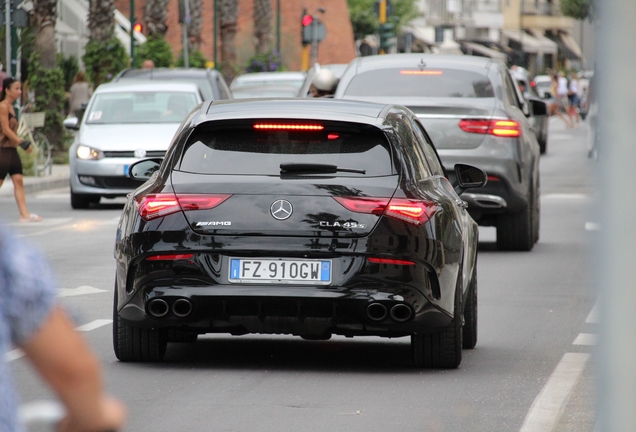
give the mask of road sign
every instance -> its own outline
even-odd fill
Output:
[[[15,9],[11,11],[11,26],[15,27],[19,27],[23,28],[28,26],[28,15],[26,11],[22,9]],[[4,26],[6,21],[5,20],[5,16],[4,9],[0,9],[0,26]]]

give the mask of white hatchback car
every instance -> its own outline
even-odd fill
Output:
[[[191,111],[203,101],[199,88],[193,83],[123,81],[99,85],[93,95],[81,119],[67,119],[64,126],[78,131],[69,152],[71,206],[75,209],[87,208],[91,203],[98,203],[101,197],[112,198],[126,195],[142,184],[128,176],[128,168],[132,163],[147,157],[163,157],[171,142],[178,127]]]

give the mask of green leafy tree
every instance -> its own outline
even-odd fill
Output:
[[[156,67],[168,67],[172,66],[174,60],[171,45],[161,36],[157,34],[148,36],[146,42],[137,47],[137,50],[135,58],[135,67],[140,67],[144,60],[149,59],[153,61]]]
[[[594,0],[560,0],[560,4],[563,15],[569,16],[579,20],[583,20],[588,18],[592,19],[594,15]]]
[[[58,64],[63,72],[64,81],[66,90],[69,89],[75,77],[79,70],[79,62],[75,56],[64,57],[62,53],[58,53]]]
[[[348,6],[354,34],[356,39],[361,39],[370,34],[376,33],[379,28],[379,18],[375,11],[375,6],[376,0],[347,0]],[[393,11],[392,15],[387,16],[387,20],[396,23],[396,30],[418,16],[419,12],[416,6],[416,0],[392,0],[392,5]]]
[[[89,40],[85,47],[85,53],[83,57],[87,76],[95,88],[101,84],[110,80],[116,74],[127,67],[129,59],[125,49],[119,40],[114,35],[106,42],[101,41]]]

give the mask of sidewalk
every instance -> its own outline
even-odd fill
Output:
[[[69,165],[53,165],[51,175],[40,177],[24,176],[24,181],[25,191],[27,195],[37,192],[47,190],[68,187],[69,183],[70,173]],[[0,188],[0,197],[13,196],[13,183],[8,175],[5,179],[3,184]]]

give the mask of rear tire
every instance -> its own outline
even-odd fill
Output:
[[[100,195],[84,194],[80,194],[74,193],[71,189],[70,197],[71,207],[74,209],[87,209],[91,203],[99,203],[100,199]]]
[[[497,248],[500,250],[515,251],[531,251],[538,237],[538,228],[536,218],[535,195],[533,192],[529,198],[528,203],[523,210],[517,213],[506,213],[499,216],[497,222],[496,230],[497,234],[496,239]]]
[[[411,347],[413,362],[416,367],[420,368],[425,367],[455,369],[460,365],[462,358],[462,317],[461,300],[462,296],[460,287],[457,287],[455,295],[455,308],[454,317],[450,325],[438,333],[430,334],[413,334],[411,337]]]
[[[117,288],[115,288],[115,297],[113,305],[113,346],[116,357],[123,362],[158,362],[163,360],[167,346],[167,335],[165,330],[140,328],[134,327],[129,324],[118,315],[117,306]]]
[[[472,349],[476,346],[478,333],[477,319],[478,315],[477,310],[478,301],[477,280],[477,270],[475,266],[469,286],[469,290],[465,305],[463,314],[464,320],[464,324],[462,329],[463,345],[462,345],[464,349]]]

